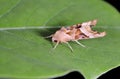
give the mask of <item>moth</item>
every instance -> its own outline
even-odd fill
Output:
[[[47,37],[52,37],[52,42],[55,42],[56,44],[53,49],[55,49],[58,45],[60,43],[66,43],[71,50],[72,52],[73,50],[73,49],[69,43],[67,42],[71,41],[75,41],[75,42],[83,47],[86,47],[84,45],[79,42],[78,41],[78,40],[89,39],[93,38],[104,37],[106,34],[106,32],[100,32],[92,30],[92,27],[96,25],[97,21],[98,20],[91,20],[93,21],[84,22],[80,24],[73,25],[68,27],[63,27],[55,32],[55,33]]]

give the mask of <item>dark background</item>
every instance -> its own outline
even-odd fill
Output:
[[[115,68],[104,74],[97,79],[120,79],[120,67],[116,67],[118,68]],[[83,75],[76,71],[74,71],[72,72],[67,74],[63,76],[56,78],[53,79],[85,79],[83,76]],[[115,9],[116,7],[116,11],[117,9],[119,13],[120,11],[120,0],[102,0],[105,1],[107,3],[108,3],[114,7]]]

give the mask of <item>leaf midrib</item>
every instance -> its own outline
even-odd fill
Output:
[[[57,28],[61,28],[61,26],[52,27],[50,26],[36,26],[38,27],[34,26],[29,26],[31,27],[27,26],[25,27],[12,27],[8,28],[10,27],[6,28],[0,28],[0,31],[9,30],[26,30],[39,29],[51,29],[54,28],[52,29]],[[107,26],[98,26],[96,27],[96,26],[92,28],[97,28],[110,29],[120,29],[120,26],[113,26],[115,27],[109,26],[111,27]],[[67,27],[66,25],[65,27]]]

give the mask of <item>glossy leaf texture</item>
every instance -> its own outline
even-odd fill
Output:
[[[120,61],[120,49],[119,51],[120,43],[119,44],[120,36],[119,38],[120,30],[120,14],[111,6],[103,1],[99,0],[86,0],[88,1],[82,0],[1,0],[0,3],[1,10],[0,11],[0,77],[3,78],[52,78],[64,75],[72,71],[79,71],[85,78],[86,79],[95,79],[104,73],[108,71],[113,68],[118,67],[120,64],[119,59]],[[70,42],[71,46],[72,46],[74,50],[72,53],[66,44],[61,44],[54,50],[52,50],[52,49],[54,45],[51,41],[51,39],[46,39],[45,37],[52,34],[53,33],[62,26],[67,26],[88,21],[94,19],[98,19],[98,23],[96,27],[94,27],[95,30],[102,31],[106,31],[107,33],[106,37],[93,39],[78,41],[82,43],[87,47],[85,48],[84,48],[80,46],[73,42]]]

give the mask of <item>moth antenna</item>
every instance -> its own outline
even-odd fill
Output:
[[[46,38],[50,38],[53,37],[53,34],[49,36],[44,37]]]
[[[83,47],[87,47],[86,46],[76,40],[75,41],[76,43]]]
[[[73,48],[71,46],[67,41],[66,43],[73,53]]]
[[[54,49],[58,46],[59,42],[57,42],[55,46],[52,48]]]

